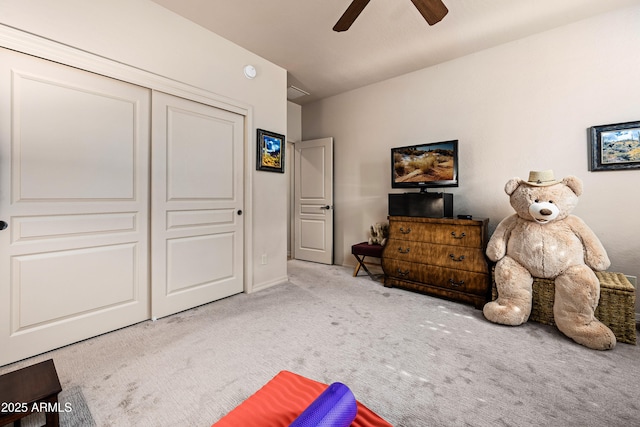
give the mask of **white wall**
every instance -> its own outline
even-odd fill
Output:
[[[290,101],[288,101],[287,108],[287,136],[289,141],[294,142],[298,142],[302,140],[302,108],[301,106]]]
[[[15,28],[205,90],[248,106],[252,115],[250,134],[251,147],[255,147],[255,128],[261,128],[284,134],[287,130],[286,70],[281,68],[147,0],[24,0],[18,1],[0,0],[0,23]],[[286,189],[288,185],[284,174],[255,171],[255,166],[252,172],[253,183],[252,218],[244,218],[252,224],[253,277],[249,278],[253,290],[286,281],[286,262],[287,204]],[[247,64],[253,64],[259,75],[253,80],[245,79],[242,68]],[[255,148],[244,154],[252,159],[251,164],[255,165]],[[267,254],[268,264],[261,265],[262,254]]]
[[[478,217],[489,217],[491,233],[500,220],[513,213],[503,189],[507,180],[515,175],[526,179],[530,170],[553,169],[558,177],[576,175],[584,181],[584,193],[574,213],[584,219],[602,241],[612,260],[611,270],[640,277],[640,228],[638,221],[640,206],[640,170],[603,172],[588,172],[586,129],[590,126],[640,120],[640,30],[640,7],[634,7],[576,23],[449,62],[303,106],[303,138],[335,137],[335,237],[336,263],[354,265],[349,246],[365,239],[368,225],[387,218],[387,193],[392,192],[390,184],[390,147],[451,139],[460,140],[460,188],[450,190],[454,195],[454,214],[468,213]]]
[[[289,185],[287,191],[287,195],[289,207],[288,211],[287,220],[289,226],[287,236],[288,245],[287,250],[288,255],[292,255],[292,251],[293,243],[291,239],[294,228],[293,221],[293,211],[294,207],[293,194],[293,175],[295,142],[302,141],[302,110],[301,106],[288,100],[287,115],[287,137],[286,172]]]

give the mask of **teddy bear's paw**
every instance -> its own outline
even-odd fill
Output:
[[[597,320],[595,320],[587,325],[577,325],[569,326],[565,325],[561,328],[561,324],[558,324],[558,328],[566,335],[578,343],[595,350],[606,350],[613,349],[616,344],[616,338],[613,332],[605,325]]]
[[[504,303],[502,300],[499,304],[499,300],[489,302],[484,306],[483,311],[484,316],[491,322],[505,325],[516,326],[523,324],[528,320],[531,308],[524,308],[512,303]]]

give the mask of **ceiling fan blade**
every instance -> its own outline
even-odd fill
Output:
[[[447,8],[441,0],[411,0],[422,15],[428,23],[429,25],[433,25],[442,20],[446,16],[448,12]]]
[[[342,32],[348,30],[353,23],[367,5],[370,0],[353,0],[347,9],[340,18],[333,28],[334,31],[338,32]]]

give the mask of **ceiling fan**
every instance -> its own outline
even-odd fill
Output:
[[[425,19],[429,25],[433,25],[442,20],[448,12],[447,8],[441,0],[411,0],[415,6]],[[334,31],[341,32],[348,30],[356,19],[368,4],[370,0],[353,0],[352,2],[333,28]]]

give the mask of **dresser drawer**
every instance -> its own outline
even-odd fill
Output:
[[[453,224],[438,224],[391,220],[389,235],[394,238],[403,240],[427,242],[447,245],[480,248],[483,246],[483,230],[481,226]]]
[[[480,273],[441,267],[429,266],[423,264],[405,261],[384,257],[382,260],[382,266],[386,275],[397,279],[423,283],[430,285],[452,290],[480,295],[486,295],[490,281],[488,273]]]
[[[488,300],[491,281],[485,251],[488,238],[487,233],[489,220],[485,218],[474,218],[470,219],[397,216],[389,216],[389,237],[382,255],[382,265],[385,275],[385,286],[402,288],[439,297],[472,304],[480,310]]]
[[[411,241],[406,241],[395,239],[388,239],[383,256],[399,260],[445,267],[482,273],[486,273],[488,269],[486,258],[482,249],[460,246],[453,246]]]

